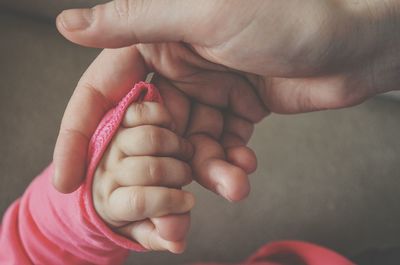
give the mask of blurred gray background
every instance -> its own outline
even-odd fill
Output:
[[[180,256],[164,253],[133,253],[126,264],[182,264],[199,260],[233,262],[241,261],[263,244],[273,240],[290,239],[306,240],[329,247],[350,256],[368,248],[400,245],[400,101],[396,101],[394,96],[373,98],[357,107],[336,111],[328,111],[290,116],[272,115],[258,126],[251,145],[256,151],[259,158],[259,170],[251,176],[252,192],[248,199],[238,204],[231,204],[193,184],[190,188],[197,196],[197,205],[193,213],[193,224],[186,253]],[[4,213],[8,205],[22,194],[29,182],[51,161],[53,148],[63,111],[79,78],[100,50],[78,47],[62,38],[55,29],[54,18],[59,11],[66,8],[92,5],[101,1],[0,0],[0,149],[0,214]]]

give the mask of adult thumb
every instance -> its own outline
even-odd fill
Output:
[[[185,41],[190,42],[195,41],[194,38],[201,40],[201,36],[197,33],[191,35],[186,33],[193,31],[193,26],[197,24],[198,19],[204,19],[212,6],[212,1],[184,0],[156,0],[152,1],[144,0],[115,0],[108,3],[85,9],[72,9],[63,11],[57,18],[57,27],[61,34],[71,41],[81,45],[102,48],[115,48],[128,46],[140,43],[169,42],[174,42]]]

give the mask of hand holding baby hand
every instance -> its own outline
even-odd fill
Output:
[[[98,166],[94,177],[93,188],[93,200],[96,211],[105,222],[117,232],[136,241],[148,250],[168,250],[175,253],[181,253],[185,247],[185,239],[190,223],[190,218],[188,213],[194,205],[194,199],[193,195],[180,189],[191,182],[191,169],[186,162],[191,159],[193,151],[191,144],[185,139],[177,135],[173,130],[175,126],[167,109],[159,103],[151,102],[134,103],[128,108],[121,127],[112,141]]]

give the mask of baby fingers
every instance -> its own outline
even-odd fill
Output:
[[[145,221],[135,222],[126,226],[119,228],[118,232],[136,241],[148,250],[158,251],[162,251],[167,250],[173,253],[179,254],[183,252],[186,245],[184,240],[176,242],[168,241],[162,238],[153,223],[149,220],[143,220]]]
[[[125,158],[121,161],[114,174],[117,183],[122,186],[160,186],[174,188],[179,188],[189,184],[192,180],[192,176],[191,167],[186,163],[180,160],[168,157],[138,156],[140,157],[129,157]]]
[[[116,142],[119,149],[127,156],[170,156],[185,160],[190,160],[193,153],[193,148],[189,141],[181,137],[167,129],[149,125],[145,125],[141,126],[120,131],[116,138]]]
[[[164,105],[154,102],[143,102],[139,103],[134,103],[130,105],[126,111],[122,124],[125,128],[131,128],[143,125],[154,125],[164,127],[173,130],[175,129],[175,124],[174,126],[173,120],[169,112]]]
[[[195,147],[196,151],[191,163],[196,180],[206,188],[219,194],[231,201],[238,201],[244,198],[249,194],[250,186],[247,174],[244,169],[231,162],[226,160],[223,146],[212,138],[205,135],[199,134],[189,137]]]
[[[147,218],[165,216],[165,215],[186,213],[192,209],[194,205],[194,196],[190,193],[180,190],[161,187],[142,187],[133,186],[129,187],[120,187],[113,191],[108,200],[107,214],[112,221],[113,225],[118,226],[124,225],[128,222],[142,220]]]

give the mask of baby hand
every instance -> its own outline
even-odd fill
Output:
[[[94,207],[101,218],[112,228],[117,232],[136,241],[148,250],[168,250],[175,253],[181,253],[185,247],[185,239],[189,226],[190,221],[188,212],[194,207],[194,195],[180,189],[192,181],[191,169],[187,163],[193,155],[193,148],[187,140],[179,136],[174,132],[175,126],[169,112],[162,104],[153,102],[133,103],[127,110],[120,128],[107,149],[95,172],[93,184],[93,195]]]

